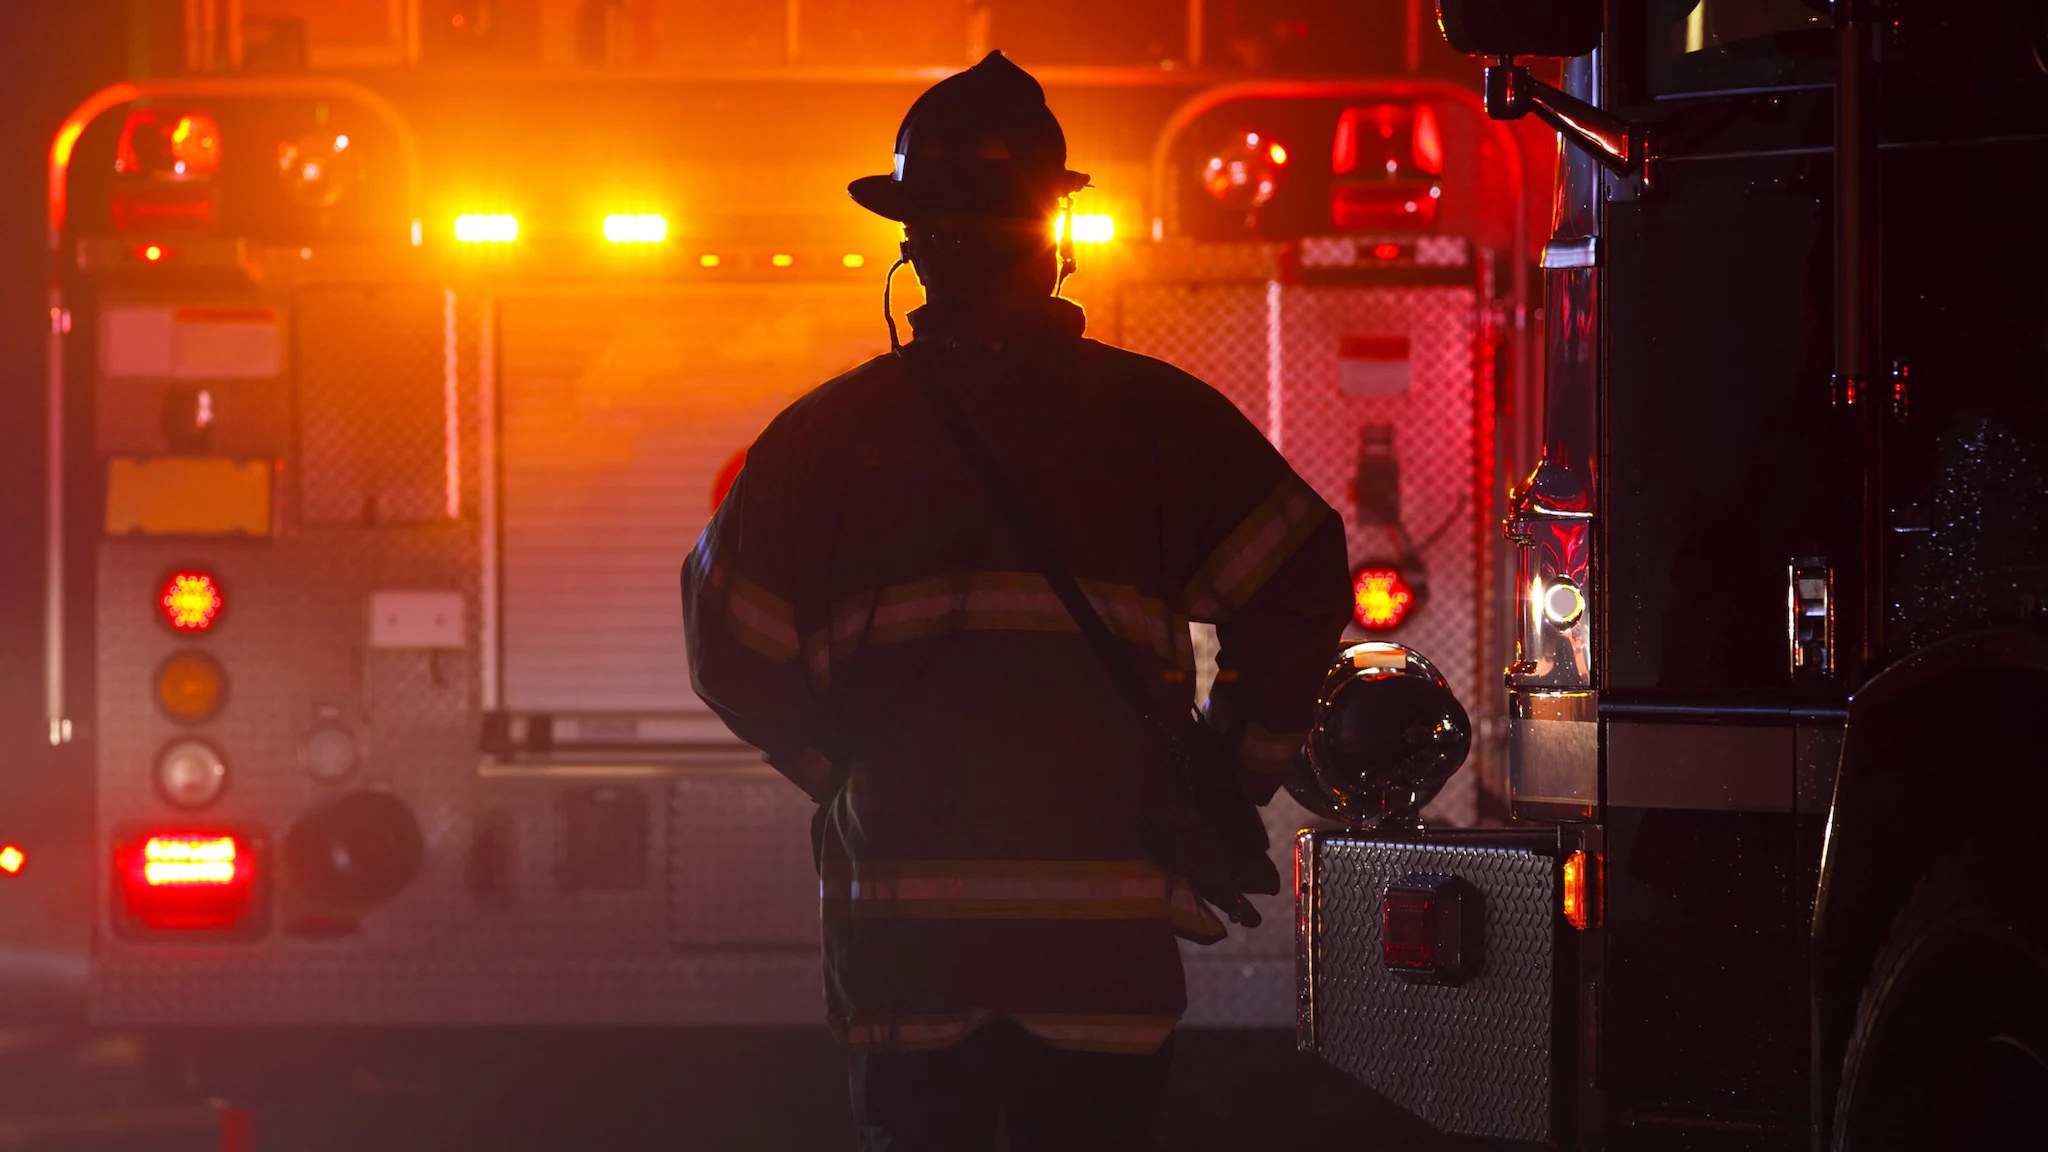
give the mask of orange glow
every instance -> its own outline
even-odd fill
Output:
[[[770,262],[773,267],[780,268],[791,268],[795,262],[793,255],[786,253],[775,253],[770,258]]]
[[[744,467],[748,450],[744,446],[723,464],[714,478],[711,493],[711,510],[715,513],[721,505]]]
[[[158,671],[156,690],[159,703],[173,719],[187,723],[198,723],[212,718],[221,707],[227,686],[225,672],[217,661],[204,653],[189,651],[176,654],[164,662]]]
[[[1397,570],[1389,568],[1364,568],[1354,575],[1354,616],[1361,627],[1373,630],[1388,630],[1399,626],[1415,600],[1413,590]]]
[[[0,848],[0,871],[10,875],[18,875],[26,864],[26,854],[21,848],[13,844],[8,844]]]
[[[160,602],[168,622],[179,631],[204,631],[211,627],[224,603],[219,587],[210,575],[204,572],[183,571],[173,574],[161,589]]]
[[[165,253],[163,247],[151,243],[141,250],[141,254],[144,260],[154,263],[160,261]]]
[[[865,263],[865,259],[863,255],[855,253],[848,253],[842,257],[842,264],[844,268],[855,269],[863,267]]]
[[[142,854],[144,863],[143,876],[145,883],[151,886],[225,885],[234,882],[238,850],[233,837],[192,838],[153,836],[144,845]]]
[[[711,253],[701,254],[698,261],[701,267],[707,268],[715,268],[720,266],[721,262],[721,256]]]
[[[1582,930],[1600,923],[1600,893],[1597,875],[1598,857],[1589,858],[1587,853],[1580,851],[1571,854],[1564,862],[1562,874],[1562,886],[1563,916],[1572,927]]]

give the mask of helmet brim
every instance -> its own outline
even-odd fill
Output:
[[[902,222],[907,221],[909,205],[902,186],[890,173],[857,178],[847,186],[848,195],[862,207],[887,219]]]
[[[909,187],[890,173],[857,178],[847,186],[848,195],[862,207],[887,219],[899,222],[909,222],[914,219],[957,213],[972,215],[982,214],[970,206],[925,201],[913,196]],[[1069,195],[1090,185],[1088,174],[1062,169],[1053,186],[1057,195]],[[1052,213],[1048,211],[1045,218],[1050,219]]]

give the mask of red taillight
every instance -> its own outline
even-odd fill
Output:
[[[1333,187],[1331,203],[1332,225],[1340,231],[1418,230],[1435,227],[1440,190],[1433,185],[1359,183]]]
[[[186,570],[172,573],[161,587],[159,601],[164,617],[173,629],[183,632],[200,632],[210,629],[225,604],[220,586],[210,573],[197,570]]]
[[[239,832],[204,829],[151,832],[129,836],[116,843],[114,871],[120,911],[127,926],[149,929],[222,930],[246,926],[253,919],[258,871],[256,842]]]
[[[1422,172],[1433,176],[1442,174],[1444,163],[1444,150],[1437,117],[1429,105],[1421,105],[1416,108],[1413,119],[1413,149],[1415,166]]]
[[[1354,617],[1361,628],[1378,631],[1390,630],[1399,626],[1414,604],[1416,593],[1397,568],[1366,567],[1354,574]]]
[[[1409,874],[1390,882],[1383,896],[1381,921],[1383,966],[1406,979],[1426,983],[1457,983],[1475,968],[1478,955],[1477,925],[1469,919],[1464,883],[1453,875]]]

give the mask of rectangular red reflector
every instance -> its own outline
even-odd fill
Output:
[[[1340,183],[1331,188],[1332,225],[1340,231],[1387,231],[1426,230],[1436,226],[1438,199],[1428,184],[1372,182]]]
[[[1388,970],[1416,983],[1457,984],[1476,970],[1479,951],[1478,925],[1467,914],[1477,910],[1466,898],[1464,882],[1454,875],[1408,874],[1391,882],[1383,895],[1381,923],[1383,963]]]
[[[120,913],[128,925],[153,930],[217,930],[237,928],[250,918],[255,902],[259,858],[255,841],[236,831],[203,829],[149,832],[120,839],[115,846],[115,876]]]

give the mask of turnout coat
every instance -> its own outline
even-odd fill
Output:
[[[1185,887],[1146,858],[1144,832],[1172,786],[1167,758],[990,501],[898,357],[884,354],[805,395],[767,427],[682,571],[693,686],[735,732],[821,805],[812,830],[819,866],[829,1024],[849,1051],[910,1051],[948,1046],[999,1014],[1059,1047],[1117,1052],[1156,1050],[1186,1006],[1176,934],[1214,940],[1222,928]],[[1221,645],[1211,715],[1230,714],[1249,789],[1270,799],[1310,726],[1314,695],[1348,614],[1350,595],[1341,521],[1224,396],[1165,363],[1082,338],[1082,310],[1058,298],[1030,297],[960,312],[934,305],[912,312],[915,356],[944,346],[936,367],[994,460],[1168,711],[1191,707],[1195,673],[1188,621],[1213,622]]]

